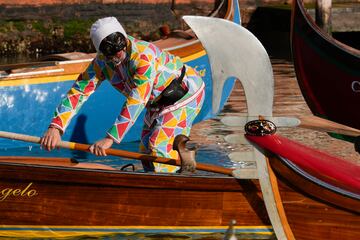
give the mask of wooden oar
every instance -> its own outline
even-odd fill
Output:
[[[161,163],[178,166],[181,166],[181,161],[178,159],[174,159],[162,157],[153,156],[145,154],[138,153],[122,150],[110,148],[106,150],[106,154],[110,155],[132,159],[142,160]],[[196,168],[198,170],[234,176],[233,173],[234,169],[228,168],[207,164],[197,163]],[[40,137],[33,136],[14,133],[10,132],[0,131],[0,137],[5,138],[22,141],[36,143],[40,143]],[[77,143],[73,142],[61,141],[56,147],[64,148],[73,150],[77,150],[89,152],[89,147],[92,145]]]
[[[335,133],[350,136],[357,137],[355,136],[360,136],[360,130],[341,124],[322,118],[314,116],[301,116],[299,118],[301,122],[299,126],[300,127],[311,129],[319,131]]]

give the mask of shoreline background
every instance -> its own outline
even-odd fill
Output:
[[[184,15],[209,15],[216,5],[220,3],[220,0],[96,0],[41,0],[37,1],[23,0],[16,1],[0,0],[0,45],[1,63],[13,63],[29,59],[33,60],[45,55],[56,53],[72,52],[76,51],[89,53],[95,51],[89,39],[89,28],[96,19],[106,16],[115,16],[122,22],[129,34],[137,38],[150,41],[159,40],[162,36],[159,28],[164,25],[168,25],[171,30],[179,29],[184,30],[188,28],[180,17]],[[254,1],[244,0],[239,0],[242,21],[242,25],[255,34],[268,50],[267,44],[272,44],[278,52],[289,44],[288,34],[290,30],[291,0],[258,0]],[[337,39],[356,48],[360,48],[360,0],[333,0],[332,20],[333,26],[333,36]],[[315,0],[305,0],[306,5],[310,10],[310,14],[314,13]]]

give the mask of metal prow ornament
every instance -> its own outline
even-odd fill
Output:
[[[272,116],[274,83],[271,63],[265,49],[256,37],[246,29],[239,25],[223,19],[194,16],[183,16],[184,19],[194,31],[203,45],[209,57],[211,67],[212,79],[212,89],[216,89],[221,91],[213,91],[213,105],[212,109],[215,114],[220,110],[220,101],[223,87],[227,79],[234,76],[240,80],[244,89],[247,101],[248,115],[254,117],[259,115],[268,116]]]
[[[247,121],[258,119],[261,115],[266,119],[272,116],[274,89],[274,83],[272,67],[269,57],[265,49],[258,39],[250,32],[246,29],[238,25],[224,19],[195,16],[183,16],[184,20],[193,30],[203,45],[209,57],[212,75],[213,103],[213,113],[218,113],[223,86],[228,78],[233,77],[239,79],[243,86],[247,102],[247,106],[248,112]],[[256,164],[256,169],[250,173],[240,169],[233,171],[237,171],[237,178],[254,179],[259,179],[260,184],[266,208],[275,233],[278,239],[289,239],[293,238],[291,230],[288,226],[287,220],[282,207],[277,188],[274,184],[274,180],[275,176],[269,168],[267,158],[257,148],[252,148],[251,155]]]

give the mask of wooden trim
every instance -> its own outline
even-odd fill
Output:
[[[323,187],[309,180],[304,178],[297,173],[292,170],[284,164],[283,164],[281,160],[274,156],[270,159],[270,163],[272,168],[278,177],[280,177],[283,182],[296,189],[296,191],[302,192],[304,194],[309,195],[309,197],[317,201],[324,201],[328,204],[330,204],[350,212],[354,212],[360,215],[360,201],[337,193]]]
[[[283,206],[282,201],[279,190],[277,178],[273,171],[269,162],[269,160],[266,156],[266,162],[269,174],[270,182],[274,196],[277,209],[283,228],[287,239],[291,240],[295,239],[294,235],[288,222],[286,214]]]
[[[281,217],[277,209],[277,205],[275,195],[276,195],[272,185],[271,179],[269,173],[269,169],[267,165],[266,158],[260,151],[254,148],[254,152],[258,171],[259,181],[263,197],[267,211],[269,217],[275,233],[278,239],[288,239],[282,222]]]

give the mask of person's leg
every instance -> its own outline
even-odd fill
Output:
[[[164,157],[177,159],[178,155],[177,151],[173,150],[173,144],[175,136],[181,134],[189,136],[193,121],[200,111],[203,104],[204,98],[204,93],[198,95],[195,99],[186,105],[172,112],[169,112],[161,116],[155,120],[154,127],[150,131],[148,138],[148,148],[151,152],[152,155],[160,156]],[[154,163],[156,173],[157,172],[175,172],[181,168],[164,164]]]
[[[141,153],[150,154],[151,152],[151,150],[149,148],[149,139],[152,133],[152,127],[154,126],[149,126],[146,121],[145,121],[143,126],[140,143],[140,151]],[[142,160],[142,164],[145,172],[149,172],[148,171],[152,172],[155,170],[153,162]]]

